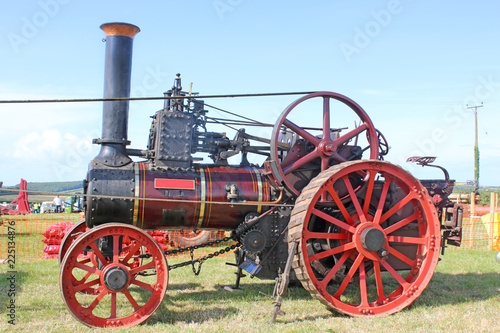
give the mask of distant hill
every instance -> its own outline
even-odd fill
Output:
[[[44,192],[70,193],[77,193],[83,191],[82,185],[82,181],[69,181],[65,182],[28,182],[27,185],[28,190]],[[4,201],[8,202],[12,200],[17,197],[18,193],[16,192],[9,192],[0,190],[0,202]],[[43,195],[39,196],[33,194],[29,194],[29,201],[40,201],[47,200],[52,197]],[[14,186],[6,186],[3,188],[18,190],[20,185],[18,184]]]

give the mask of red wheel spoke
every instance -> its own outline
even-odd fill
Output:
[[[311,262],[325,258],[343,252],[354,249],[356,244],[352,243],[347,243],[349,244],[342,245],[326,251],[313,255],[309,257],[309,261]]]
[[[380,225],[380,218],[381,218],[386,199],[390,184],[391,184],[392,180],[390,177],[385,176],[385,180],[384,183],[379,200],[378,206],[374,218],[374,223],[376,223]]]
[[[378,297],[378,301],[384,300],[385,298],[382,279],[380,266],[379,262],[375,261],[373,261],[374,267],[374,272],[376,283]]]
[[[391,265],[386,262],[388,261],[381,261],[382,266],[386,269],[389,274],[394,277],[394,279],[403,287],[404,291],[410,284],[396,271],[394,269]]]
[[[343,240],[348,239],[347,234],[333,233],[329,233],[311,232],[307,230],[306,229],[303,233],[303,238],[304,240],[315,239],[332,239]]]
[[[119,264],[119,257],[120,253],[119,246],[119,235],[114,235],[113,238],[113,263],[117,264],[118,262]]]
[[[363,210],[365,217],[368,213],[369,208],[373,192],[374,184],[376,173],[377,172],[371,171],[367,173],[369,174],[368,184],[365,196],[365,200]]]
[[[126,256],[125,256],[121,262],[123,263],[127,263],[134,254],[139,250],[142,245],[143,244],[137,243],[136,243],[134,247],[131,249],[129,251]]]
[[[313,209],[311,213],[327,221],[328,222],[333,224],[351,233],[354,233],[356,229],[352,226],[333,217],[317,209]]]
[[[416,219],[416,212],[409,217],[405,218],[402,220],[384,229],[384,232],[388,235],[397,230],[405,226],[410,223]]]
[[[330,133],[330,98],[325,96],[323,98],[323,139],[326,140],[331,140]]]
[[[94,242],[91,242],[89,245],[98,259],[100,260],[102,264],[106,264],[108,262],[104,257],[101,252],[97,247]]]
[[[95,308],[108,292],[107,289],[104,288],[99,294],[93,302],[89,305],[88,310],[90,310],[92,312],[94,308]]]
[[[335,203],[341,212],[343,216],[348,224],[352,224],[353,222],[351,217],[347,210],[335,191],[332,187],[328,187],[330,188],[327,188],[328,193],[331,195]],[[352,233],[355,231],[351,231]]]
[[[422,245],[426,243],[427,238],[418,238],[402,236],[387,236],[387,240],[390,242],[402,243],[415,244],[420,244]]]
[[[97,284],[100,282],[100,278],[97,278],[97,279],[90,281],[86,283],[80,284],[74,287],[74,291],[76,292],[80,292],[81,291]]]
[[[347,162],[348,160],[340,155],[336,152],[334,152],[332,156],[330,157],[334,160],[339,163]]]
[[[329,168],[330,160],[329,158],[322,157],[321,160],[321,171],[324,171],[328,169]]]
[[[93,274],[91,272],[87,272],[86,274],[82,279],[78,280],[78,282],[83,283]]]
[[[303,129],[287,119],[286,118],[283,122],[284,125],[296,133],[303,138],[316,146],[320,143],[321,140]]]
[[[74,265],[75,268],[77,268],[81,269],[90,273],[97,274],[101,273],[100,272],[96,267],[90,266],[85,265],[80,262],[76,262]]]
[[[345,290],[347,286],[353,277],[355,273],[358,269],[360,265],[363,261],[364,257],[362,254],[358,254],[355,261],[351,267],[348,273],[344,279],[342,283],[333,297],[339,299]]]
[[[356,194],[353,188],[348,176],[347,175],[341,178],[343,179],[343,180],[353,204],[354,204],[356,211],[359,217],[361,222],[367,222],[366,217],[364,214]]]
[[[411,268],[415,267],[416,261],[409,258],[405,255],[401,253],[392,247],[389,246],[389,251],[388,249],[389,254],[395,255],[394,256],[410,266]]]
[[[136,279],[135,279],[131,281],[131,284],[134,284],[138,286],[148,290],[152,292],[153,290],[153,285],[148,284],[143,282]]]
[[[410,193],[407,195],[400,201],[396,204],[388,211],[381,217],[379,224],[383,223],[386,220],[399,210],[402,208],[411,201],[414,197],[415,196],[411,193]]]
[[[333,141],[333,145],[338,147],[347,142],[358,135],[364,131],[369,127],[366,123],[361,124],[361,125],[354,129],[349,132],[348,132],[337,139]]]
[[[115,293],[111,293],[111,313],[109,318],[112,319],[116,318],[116,307],[117,309],[116,298],[117,294]]]
[[[140,307],[135,300],[128,290],[129,289],[125,289],[122,291],[136,312]]]
[[[316,149],[304,156],[298,160],[292,163],[285,168],[284,167],[283,171],[285,175],[290,173],[311,162],[315,159],[319,157],[319,155],[317,149]]]
[[[319,286],[323,289],[326,289],[327,286],[334,276],[342,266],[350,255],[352,251],[346,251],[342,256],[332,268],[324,278],[323,280],[319,282]]]
[[[366,307],[368,304],[367,286],[366,281],[366,275],[364,262],[362,262],[359,267],[359,281],[360,287],[361,301],[360,306]]]
[[[150,268],[154,267],[154,261],[152,261],[144,265],[138,267],[131,270],[130,269],[130,274],[133,275],[137,274],[137,273]]]

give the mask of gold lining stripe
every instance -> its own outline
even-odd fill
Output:
[[[205,210],[206,192],[206,182],[205,173],[202,167],[199,168],[200,176],[200,201],[201,199],[200,206],[199,217],[198,222],[196,228],[199,229],[201,228],[204,218],[205,214]]]
[[[257,168],[253,168],[256,175],[257,181],[258,197],[258,201],[261,202],[263,201],[263,187],[262,178],[260,172]],[[259,213],[262,213],[262,207],[260,204],[257,209],[258,214]]]
[[[139,169],[139,165],[138,163],[134,163],[135,183],[134,197],[139,198],[140,192],[140,184]],[[133,221],[133,225],[137,227],[139,208],[139,200],[135,199],[134,202]]]

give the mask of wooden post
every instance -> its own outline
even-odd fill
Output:
[[[489,223],[490,225],[488,229],[489,229],[488,242],[488,248],[491,252],[493,249],[494,227],[494,214],[495,210],[496,194],[495,192],[491,192],[490,199],[490,216]]]
[[[474,227],[475,207],[475,192],[472,192],[471,195],[470,218],[470,246],[473,247],[474,245]]]

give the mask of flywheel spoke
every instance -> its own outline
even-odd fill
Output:
[[[316,149],[311,152],[305,156],[301,158],[284,168],[283,171],[286,175],[304,166],[319,157],[319,155],[317,151],[317,149]]]
[[[303,138],[316,146],[320,143],[321,140],[297,125],[287,119],[285,119],[283,123],[284,125]]]
[[[333,145],[337,146],[341,146],[341,145],[346,143],[364,131],[368,129],[368,125],[364,123],[359,126],[349,132],[348,132],[337,139],[333,141]]]
[[[322,125],[323,123],[323,130],[322,128],[323,134],[323,139],[331,140],[330,139],[330,98],[325,96],[323,96],[323,120]]]

